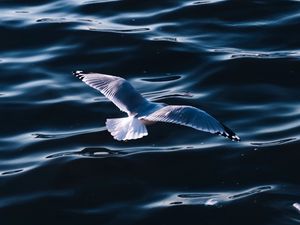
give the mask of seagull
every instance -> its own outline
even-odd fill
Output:
[[[195,107],[186,105],[169,105],[162,103],[151,102],[146,99],[139,93],[135,89],[128,81],[120,77],[97,73],[86,73],[82,71],[74,71],[73,74],[91,87],[99,91],[117,106],[121,111],[125,112],[129,116],[122,118],[108,118],[106,121],[106,125],[107,129],[116,140],[123,141],[141,138],[148,135],[148,133],[145,125],[151,124],[157,122],[162,122],[173,123],[193,128],[198,130],[220,135],[225,137],[233,141],[240,141],[240,138],[230,129],[210,115],[206,112]]]

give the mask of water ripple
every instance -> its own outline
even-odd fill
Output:
[[[273,190],[277,187],[273,185],[267,186],[259,186],[252,188],[244,190],[237,191],[215,192],[210,193],[205,192],[195,193],[180,193],[170,194],[169,196],[158,201],[147,205],[147,207],[151,208],[162,207],[168,207],[174,205],[201,205],[206,206],[219,205],[229,204],[233,202],[233,201],[237,201],[246,198],[253,197],[264,192],[268,192]]]
[[[263,147],[270,146],[275,146],[284,144],[297,141],[299,139],[295,138],[288,138],[280,140],[265,142],[255,142],[251,143],[252,145],[257,146]]]
[[[11,0],[0,2],[0,39],[0,113],[0,162],[1,224],[66,224],[154,224],[158,221],[163,224],[197,224],[200,217],[203,224],[298,224],[300,217],[294,205],[300,201],[298,168],[300,131],[299,52],[299,1],[231,1],[220,0],[154,1],[90,0],[52,1],[38,0],[33,1]],[[148,99],[174,105],[190,105],[207,111],[236,132],[243,140],[237,144],[220,137],[177,125],[158,123],[147,127],[149,135],[142,139],[128,142],[116,142],[105,128],[106,118],[118,118],[126,116],[96,90],[88,87],[72,75],[73,70],[81,70],[121,76],[128,80]]]
[[[103,158],[110,157],[118,157],[116,156],[127,154],[120,151],[106,149],[92,148],[86,148],[82,150],[75,152],[64,152],[56,153],[45,157],[51,159],[51,158],[55,158],[69,156],[79,156]]]

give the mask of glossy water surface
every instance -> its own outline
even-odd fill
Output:
[[[176,0],[154,1],[128,0],[37,0],[33,1],[13,0],[1,0],[0,5],[0,164],[0,225],[81,224],[143,224],[186,224],[225,225],[300,224],[300,212],[292,205],[300,201],[299,151],[300,121],[300,0],[242,0]],[[116,142],[105,129],[105,118],[123,117],[123,113],[96,91],[72,76],[72,70],[93,71],[121,76],[127,79],[145,96],[151,100],[171,104],[186,104],[201,108],[211,113],[231,128],[241,137],[242,141],[238,143],[219,137],[176,125],[158,124],[148,127],[149,135],[138,141]]]

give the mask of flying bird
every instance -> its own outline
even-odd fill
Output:
[[[128,117],[120,118],[110,118],[106,120],[106,125],[107,129],[116,140],[122,141],[141,138],[149,134],[148,133],[145,125],[156,122],[162,122],[173,123],[191,127],[195,129],[215,134],[221,135],[233,141],[240,141],[240,138],[231,130],[206,112],[195,107],[184,105],[169,105],[162,103],[151,102],[146,99],[139,93],[135,89],[128,81],[120,77],[110,75],[95,73],[85,73],[82,71],[75,71],[73,74],[87,84],[99,91],[117,106],[123,112],[127,113]]]

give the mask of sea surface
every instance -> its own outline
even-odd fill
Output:
[[[165,0],[161,1],[123,0],[0,0],[0,225],[7,225],[159,225],[285,225],[300,224],[300,211],[292,205],[300,201],[300,0]],[[71,74],[75,70],[104,73],[120,76],[130,81],[133,86],[151,101],[189,105],[203,109],[213,115],[237,133],[241,137],[241,142],[233,142],[225,138],[178,125],[157,123],[148,127],[149,135],[139,140],[120,142],[114,140],[105,127],[106,119],[126,116],[116,106],[95,90],[89,87]]]

